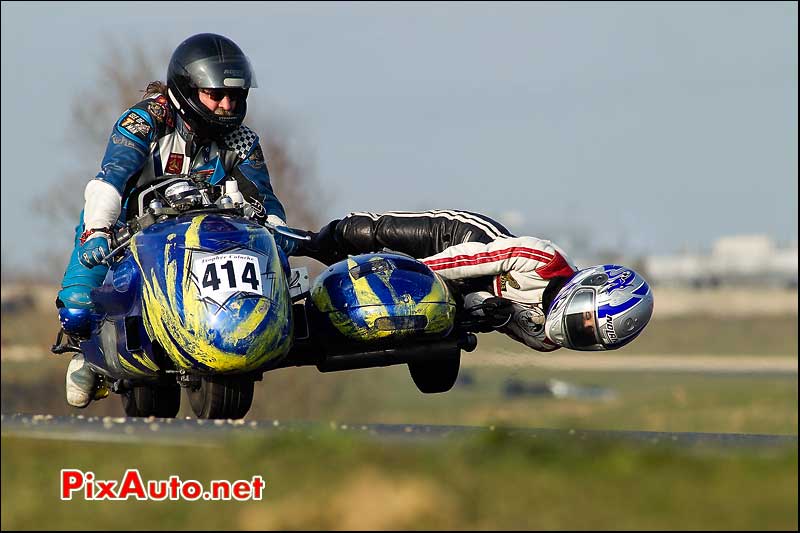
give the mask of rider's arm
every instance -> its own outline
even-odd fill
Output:
[[[275,225],[285,225],[286,217],[284,207],[273,191],[267,164],[257,136],[247,152],[240,153],[240,161],[234,168],[232,173],[239,184],[239,188],[245,200],[256,208],[257,214],[256,218],[261,218]]]
[[[542,279],[548,279],[558,276],[571,275],[575,270],[568,261],[563,251],[551,242],[533,237],[499,238],[489,243],[469,242],[449,247],[441,253],[422,259],[422,262],[447,279],[457,279],[496,275],[511,272],[530,275]]]
[[[145,100],[125,111],[113,127],[101,165],[101,169],[97,176],[87,184],[84,193],[85,202],[84,211],[84,225],[86,229],[111,228],[120,214],[122,197],[130,178],[137,174],[143,167],[154,146],[159,127],[163,127],[163,114],[155,118],[148,107],[158,105],[155,100]]]

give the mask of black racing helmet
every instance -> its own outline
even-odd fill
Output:
[[[248,59],[239,46],[225,36],[209,33],[202,33],[187,38],[176,48],[171,57],[167,74],[168,95],[181,116],[197,135],[202,138],[217,139],[234,130],[242,124],[246,114],[246,99],[250,88],[257,87],[254,72]],[[236,106],[230,116],[217,115],[200,102],[197,89],[227,89],[238,94]]]

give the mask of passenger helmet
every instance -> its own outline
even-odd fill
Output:
[[[654,304],[652,291],[643,277],[630,268],[618,265],[599,265],[578,271],[558,292],[547,310],[545,331],[548,338],[562,347],[578,350],[613,350],[628,344],[641,333],[651,318]]]
[[[254,73],[248,58],[234,42],[223,36],[210,33],[203,33],[187,38],[174,50],[169,63],[167,77],[168,96],[180,115],[196,135],[202,138],[217,139],[241,126],[246,114],[246,99],[250,88],[257,87]],[[197,89],[237,89],[242,90],[231,116],[217,115],[200,102]]]

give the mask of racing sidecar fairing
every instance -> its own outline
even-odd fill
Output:
[[[397,340],[410,337],[434,339],[446,336],[453,329],[455,314],[455,302],[445,283],[424,264],[406,256],[385,253],[353,256],[330,267],[316,279],[311,289],[309,310],[317,327],[323,327],[350,341],[365,342],[381,340]]]
[[[154,376],[167,369],[205,374],[253,371],[286,354],[291,345],[293,323],[284,272],[274,241],[265,228],[247,220],[218,214],[194,214],[167,220],[145,228],[131,239],[129,252],[110,268],[105,284],[93,294],[99,310],[105,314],[99,343],[87,343],[88,360],[109,367],[116,378]],[[104,365],[96,359],[102,355]],[[153,349],[154,341],[160,349]]]

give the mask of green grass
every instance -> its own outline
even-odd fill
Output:
[[[796,377],[719,377],[685,374],[647,374],[560,372],[528,368],[512,370],[480,367],[461,371],[470,373],[474,380],[473,387],[457,386],[450,392],[440,395],[423,395],[416,391],[405,367],[389,368],[355,372],[340,376],[310,374],[311,370],[294,370],[297,385],[313,394],[315,386],[327,391],[327,401],[293,404],[296,395],[283,386],[280,372],[267,375],[259,387],[252,416],[257,419],[284,418],[328,419],[349,422],[374,422],[484,425],[501,424],[523,427],[548,427],[582,429],[630,429],[660,431],[693,431],[798,434],[797,408],[798,392]],[[611,399],[562,398],[528,396],[508,398],[503,393],[505,380],[511,377],[533,384],[553,378],[584,386],[594,385],[604,387],[615,393]]]
[[[798,315],[756,316],[747,319],[739,317],[730,318],[710,317],[703,315],[687,315],[664,318],[654,317],[642,334],[630,344],[613,353],[621,355],[756,355],[760,356],[783,355],[798,355]],[[502,334],[479,334],[479,345],[482,349],[509,352],[518,352],[526,350],[523,346]]]
[[[748,529],[752,530],[797,529],[797,446],[778,449],[683,449],[600,440],[563,442],[540,437],[536,439],[510,437],[497,431],[486,436],[416,445],[366,440],[362,437],[325,432],[308,436],[288,433],[270,439],[252,438],[231,442],[220,448],[45,441],[14,437],[2,438],[2,529],[201,529],[558,529],[591,530],[628,529]],[[74,468],[94,472],[97,479],[120,479],[126,468],[139,468],[144,479],[166,479],[170,474],[207,483],[213,479],[248,479],[260,473],[267,482],[264,500],[244,502],[93,502],[80,499],[59,501],[59,469]]]
[[[414,445],[373,441],[329,432],[311,435],[283,434],[275,438],[239,440],[218,448],[52,441],[2,436],[2,529],[371,529],[482,529],[663,530],[678,529],[797,530],[797,449],[676,449],[594,439],[590,441],[510,438],[496,432],[487,436]],[[798,376],[729,376],[685,373],[609,372],[549,370],[532,366],[498,367],[464,365],[461,374],[473,377],[473,386],[458,385],[445,395],[423,395],[416,390],[405,366],[322,374],[314,368],[289,368],[267,373],[259,384],[248,419],[311,420],[356,423],[416,423],[583,429],[760,433],[798,435]],[[797,317],[703,322],[695,317],[653,322],[641,338],[618,354],[797,355]],[[268,482],[262,502],[63,502],[58,499],[58,473],[61,468],[92,470],[99,479],[119,479],[127,468],[136,467],[146,479],[165,479],[171,474],[206,482],[213,479],[242,480],[261,473]],[[2,412],[121,416],[121,404],[116,394],[81,411],[67,407],[63,398],[67,357],[49,357],[26,362],[2,361]],[[553,379],[608,388],[615,396],[605,400],[535,396],[507,398],[502,390],[508,377],[532,383]],[[3,339],[48,347],[52,340],[47,323],[3,317]],[[498,351],[520,352],[520,346],[498,334],[482,335],[478,352],[463,355],[464,362]],[[190,415],[185,400],[180,416]]]
[[[461,373],[474,379],[472,386],[458,385],[445,394],[423,395],[417,391],[405,366],[322,374],[312,367],[283,369],[266,373],[263,382],[256,383],[253,407],[247,417],[251,420],[312,420],[357,423],[414,423],[480,425],[501,424],[518,427],[793,434],[798,434],[798,376],[730,376],[681,373],[646,373],[567,371],[526,367],[463,367]],[[102,415],[122,416],[121,402],[116,394],[83,410],[68,408],[63,399],[63,383],[66,360],[53,357],[34,366],[21,363],[4,363],[2,371],[3,412]],[[559,398],[536,396],[508,397],[502,392],[509,377],[533,384],[556,379],[583,386],[601,386],[614,393],[609,399]],[[185,397],[180,416],[191,416]],[[469,353],[464,359],[478,355]]]

